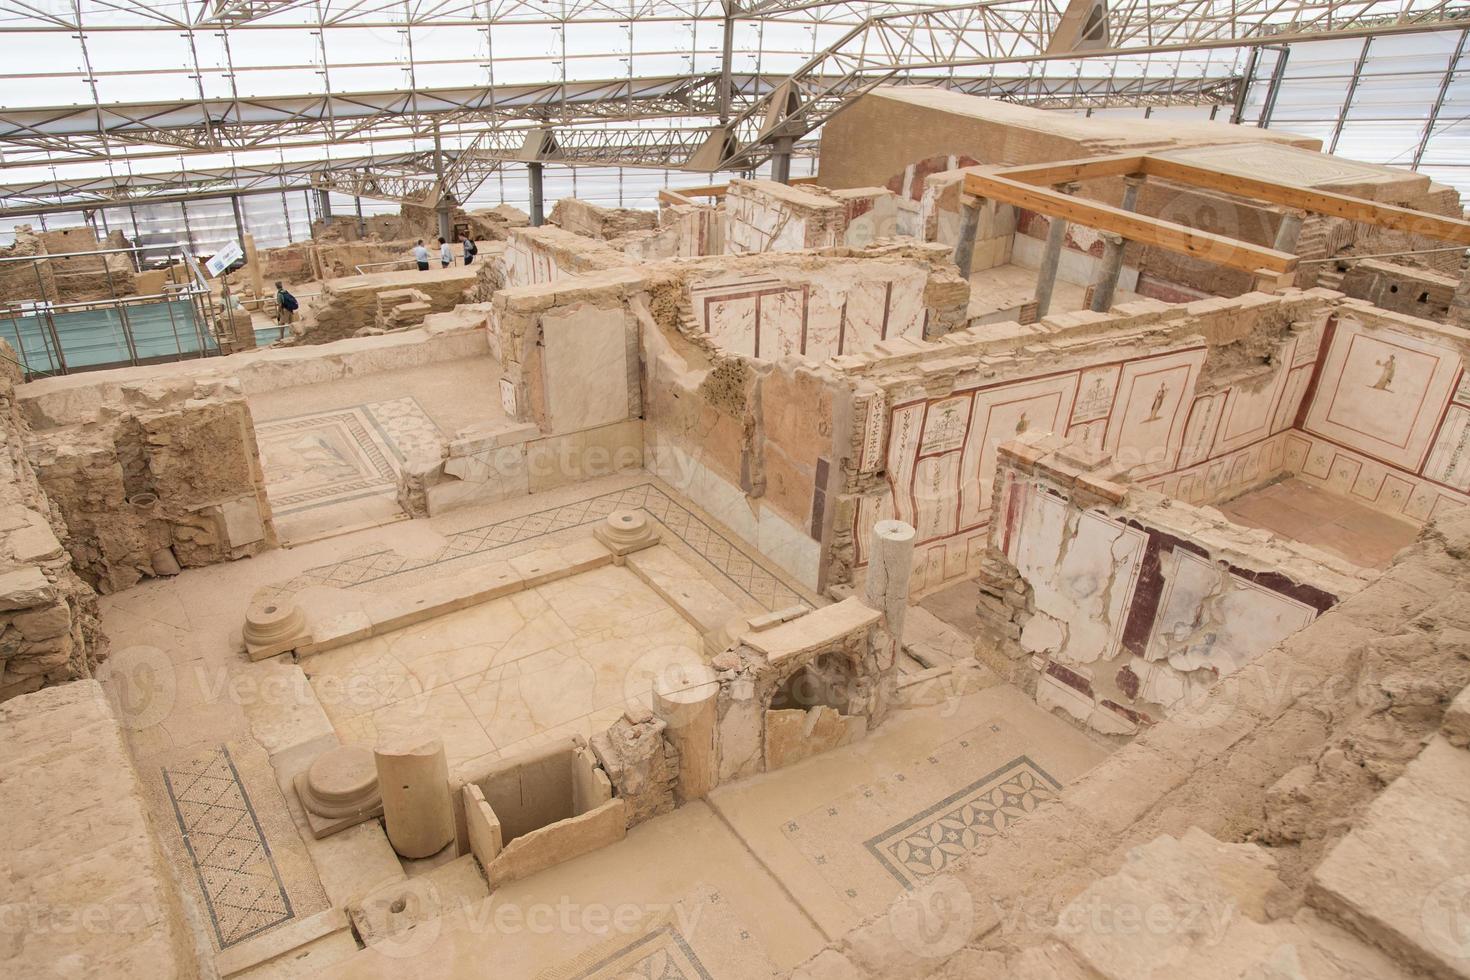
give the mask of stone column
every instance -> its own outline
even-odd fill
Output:
[[[1097,279],[1094,285],[1090,309],[1095,312],[1107,312],[1112,305],[1123,262],[1126,239],[1111,233],[1103,233],[1105,245]],[[1135,211],[1139,194],[1145,178],[1139,175],[1128,175],[1123,178],[1125,187],[1121,207],[1124,211]]]
[[[666,725],[664,736],[679,752],[678,774],[675,789],[678,806],[703,797],[718,784],[716,744],[718,721],[718,698],[720,687],[715,671],[708,666],[676,665],[658,675],[654,689],[653,710]]]
[[[1105,243],[1100,265],[1099,277],[1094,285],[1090,309],[1095,312],[1106,312],[1111,308],[1122,266],[1125,242],[1122,236],[1104,232],[1103,237]]]
[[[426,733],[383,737],[375,748],[375,759],[388,839],[396,852],[406,858],[417,859],[433,856],[454,840],[456,825],[449,787],[447,763],[442,740]]]
[[[1294,254],[1304,219],[1304,213],[1300,211],[1285,211],[1272,247],[1277,251]]]
[[[884,670],[895,662],[902,639],[903,625],[908,604],[909,584],[916,531],[912,526],[898,520],[881,520],[875,525],[870,540],[870,555],[863,602],[871,608],[883,613],[889,648],[881,666]]]
[[[1035,297],[1038,319],[1048,315],[1067,227],[1067,221],[1059,217],[1050,217],[1048,237],[1038,273]],[[1078,187],[1077,183],[1069,183],[1059,188],[1063,193],[1074,194]]]
[[[961,200],[962,206],[961,211],[962,221],[954,253],[954,261],[961,277],[966,279],[970,278],[973,261],[973,253],[983,199],[962,195]]]

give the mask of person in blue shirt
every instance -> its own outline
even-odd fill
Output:
[[[419,239],[412,251],[413,256],[416,262],[419,271],[427,271],[429,268],[429,253],[422,239]]]
[[[440,253],[441,267],[447,268],[452,265],[453,256],[451,247],[442,236],[438,240],[440,247]]]

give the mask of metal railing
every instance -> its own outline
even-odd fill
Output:
[[[28,256],[0,257],[0,269],[29,264],[35,281],[35,298],[0,305],[0,336],[14,343],[27,379],[74,372],[214,355],[222,352],[213,331],[216,311],[212,288],[183,243],[172,243]],[[170,280],[178,276],[181,269],[186,282],[166,282],[159,293],[120,296],[114,271],[105,256],[131,253],[135,270],[140,264],[137,257],[144,252],[164,252]],[[107,286],[107,297],[63,302],[57,278],[57,264],[90,256],[101,256],[100,268],[81,271],[102,274]],[[155,353],[152,336],[141,338],[133,320],[157,320],[160,307],[167,318],[173,351],[163,343]],[[88,356],[99,339],[104,350],[111,344],[122,356],[97,359]],[[83,323],[84,314],[102,314],[100,323]],[[31,345],[27,345],[27,328],[34,328]],[[177,307],[186,303],[187,316]],[[26,288],[17,282],[11,290]],[[121,329],[121,341],[112,331]]]

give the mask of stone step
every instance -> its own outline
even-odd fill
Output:
[[[1018,958],[1010,977],[1099,977],[1111,980],[1188,977],[1192,980],[1242,980],[1246,978],[1407,978],[1416,975],[1388,955],[1308,908],[1286,917],[1273,917],[1268,897],[1283,886],[1270,850],[1251,843],[1225,844],[1194,826],[1176,838],[1166,834],[1130,851],[1118,872],[1094,882],[1061,911],[1052,933],[1055,942]]]
[[[1398,957],[1440,977],[1470,977],[1470,937],[1465,909],[1470,905],[1470,797],[1470,752],[1436,735],[1409,766],[1365,811],[1349,834],[1338,842],[1312,873],[1308,901]]]

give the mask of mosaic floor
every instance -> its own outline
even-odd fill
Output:
[[[396,495],[397,474],[408,459],[439,456],[440,430],[411,396],[404,397],[256,424],[256,432],[273,512],[278,517],[370,496]]]
[[[409,557],[390,551],[376,551],[307,569],[284,586],[290,590],[318,584],[342,588],[370,587],[391,578],[477,556],[489,555],[499,548],[530,541],[562,530],[595,524],[616,509],[640,508],[763,607],[774,611],[800,601],[798,594],[758,563],[736,543],[653,483],[646,483],[449,534],[447,544],[427,557]]]

